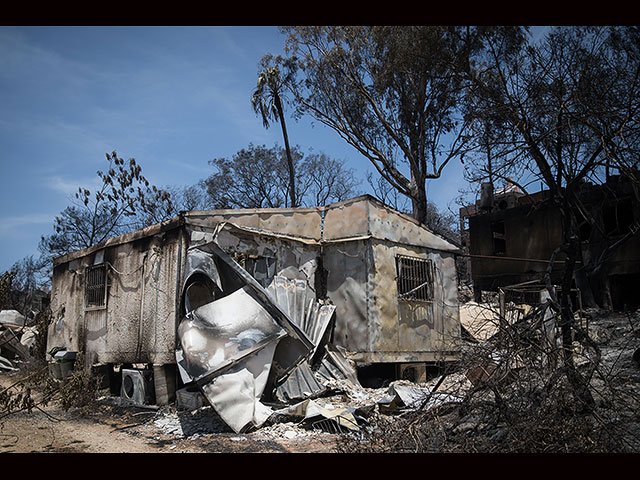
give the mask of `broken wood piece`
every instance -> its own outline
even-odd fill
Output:
[[[0,346],[4,347],[20,357],[23,361],[27,362],[31,362],[35,360],[29,351],[28,347],[22,344],[18,338],[12,330],[6,329],[0,335]]]

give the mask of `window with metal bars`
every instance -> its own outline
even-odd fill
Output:
[[[89,308],[102,307],[106,305],[107,277],[106,264],[101,264],[88,267],[86,273],[85,308]]]
[[[400,255],[395,256],[396,263],[398,299],[405,300],[427,302],[433,301],[433,262],[429,259]]]

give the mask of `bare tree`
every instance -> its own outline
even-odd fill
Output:
[[[360,182],[356,178],[354,170],[346,167],[343,161],[331,158],[323,153],[313,153],[305,156],[300,165],[300,174],[298,182],[300,186],[300,195],[299,204],[309,206],[324,206],[330,203],[342,201],[352,197],[356,194]]]
[[[178,215],[184,211],[199,210],[203,210],[207,208],[205,191],[199,183],[194,185],[180,186],[164,186],[162,189],[152,190],[151,201],[145,201],[145,208],[136,214],[136,228],[143,228],[147,226],[162,222]]]
[[[503,35],[500,29],[481,28],[466,30],[467,43],[483,42],[486,47],[478,51],[484,53],[467,64],[466,74],[469,90],[467,113],[474,120],[478,139],[490,148],[491,167],[484,172],[521,179],[526,171],[545,184],[550,192],[552,201],[562,213],[564,238],[551,259],[563,254],[565,267],[559,298],[550,287],[553,306],[560,312],[566,372],[577,397],[590,407],[593,400],[573,362],[573,332],[580,329],[575,324],[570,295],[573,278],[582,290],[587,290],[588,285],[583,275],[586,269],[576,269],[576,265],[582,261],[579,237],[577,212],[582,212],[579,192],[583,181],[589,180],[599,183],[600,174],[614,164],[622,169],[632,154],[637,154],[638,122],[638,93],[640,67],[636,28],[620,29],[600,27],[564,27],[553,29],[541,43],[526,45],[522,38]]]
[[[152,185],[142,174],[142,169],[132,157],[127,161],[118,157],[115,151],[105,156],[109,164],[108,171],[97,171],[102,183],[93,193],[88,189],[80,187],[75,195],[72,205],[66,208],[55,219],[54,234],[41,237],[39,248],[44,255],[51,258],[91,246],[109,238],[141,227],[141,219],[138,215],[153,212],[169,212],[173,209],[169,193]]]

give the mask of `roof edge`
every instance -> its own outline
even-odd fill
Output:
[[[53,259],[53,263],[54,267],[91,254],[104,248],[124,244],[176,228],[181,227],[184,223],[184,218],[181,214],[172,218],[159,223],[148,226],[141,229],[130,232],[114,237],[105,240],[99,243],[83,249],[71,252]]]

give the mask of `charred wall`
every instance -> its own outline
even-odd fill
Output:
[[[581,207],[573,212],[582,248],[582,264],[593,299],[599,306],[616,310],[636,309],[638,305],[637,297],[628,286],[636,283],[640,272],[640,208],[636,186],[622,176],[611,176],[604,185],[582,184],[578,193]],[[545,196],[541,194],[535,197],[520,197],[515,205],[504,209],[493,208],[483,213],[479,208],[467,207],[461,210],[461,217],[468,219],[467,244],[470,257],[471,275],[477,295],[479,290],[495,290],[499,287],[532,280],[540,280],[546,269],[548,260],[555,248],[563,244],[564,235],[562,221],[559,210],[549,201],[538,201]],[[552,282],[559,284],[562,266],[562,253],[555,259],[560,262],[552,269]]]
[[[494,290],[498,287],[539,278],[545,271],[548,264],[543,261],[549,259],[557,246],[562,244],[562,225],[558,211],[548,205],[524,205],[472,216],[469,219],[469,253],[471,257],[471,270],[474,287],[484,290]],[[557,280],[562,271],[554,267],[553,279]]]
[[[126,363],[147,362],[156,364],[173,363],[175,348],[175,298],[183,245],[179,228],[133,241],[115,244],[55,266],[52,282],[52,310],[54,321],[48,332],[48,347],[61,346],[70,350],[86,353],[89,363]],[[104,302],[90,300],[88,288],[104,290]]]

